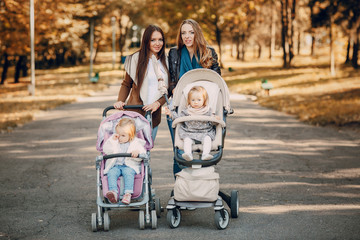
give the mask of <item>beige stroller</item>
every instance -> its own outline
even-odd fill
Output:
[[[175,186],[167,205],[167,222],[171,228],[175,228],[179,226],[181,219],[181,209],[190,209],[214,207],[215,213],[215,224],[218,229],[224,229],[228,226],[229,220],[229,211],[224,207],[222,199],[226,202],[230,209],[231,217],[237,218],[239,213],[239,206],[238,191],[232,190],[230,196],[220,191],[219,190],[219,174],[215,172],[214,166],[221,160],[224,146],[224,140],[226,133],[226,117],[234,111],[230,108],[229,91],[225,82],[215,71],[207,69],[196,69],[185,73],[179,81],[175,89],[173,96],[173,110],[179,113],[186,107],[188,91],[194,86],[201,86],[205,88],[209,97],[209,105],[215,115],[220,116],[220,121],[211,116],[188,116],[176,118],[172,123],[168,121],[171,126],[170,131],[173,138],[173,144],[174,158],[182,169],[182,171],[176,174]],[[193,161],[188,161],[182,158],[184,141],[179,137],[178,129],[183,122],[191,120],[212,121],[216,127],[216,133],[215,138],[212,142],[211,151],[213,158],[205,161],[201,160],[202,144],[193,144],[192,149],[194,157]],[[199,158],[195,157],[198,152]]]

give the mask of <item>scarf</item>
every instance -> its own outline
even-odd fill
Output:
[[[209,106],[204,106],[201,108],[193,108],[190,106],[188,106],[187,111],[189,115],[204,115],[208,112],[209,112],[210,109]]]
[[[193,56],[191,60],[190,57],[190,56],[186,46],[183,46],[181,51],[180,70],[179,79],[180,79],[182,75],[189,71],[193,69],[202,68],[203,68],[197,61],[194,55]],[[198,58],[200,57],[198,53]]]
[[[157,99],[159,99],[165,93],[167,93],[168,81],[168,77],[164,68],[165,67],[160,64],[162,63],[159,64],[155,56],[153,54],[150,58],[153,64],[155,74],[157,78],[158,82],[158,91],[155,97]],[[136,76],[136,72],[138,61],[139,56],[139,52],[137,52],[127,57],[126,58],[124,65],[125,70],[130,76],[136,85],[138,84],[138,80]],[[145,75],[140,92],[140,97],[144,104],[149,104],[151,103],[147,103],[148,85],[147,76],[148,69]],[[168,62],[165,63],[168,64]]]

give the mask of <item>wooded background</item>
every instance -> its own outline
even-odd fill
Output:
[[[257,57],[267,56],[271,59],[274,55],[275,50],[282,50],[283,68],[290,68],[293,58],[302,53],[303,47],[310,44],[310,50],[305,53],[315,57],[318,47],[329,46],[330,67],[335,64],[334,50],[336,46],[344,57],[344,64],[351,64],[354,68],[358,68],[358,57],[360,33],[360,2],[355,0],[217,0],[92,0],[35,0],[35,39],[36,69],[43,69],[82,64],[89,61],[90,37],[90,23],[93,22],[95,27],[94,36],[94,61],[96,61],[96,53],[100,51],[112,51],[112,27],[111,18],[116,17],[116,50],[123,56],[125,50],[139,45],[142,31],[148,24],[157,24],[165,31],[167,47],[175,46],[177,31],[182,20],[192,18],[199,22],[209,43],[217,48],[220,62],[223,66],[223,54],[225,47],[230,50],[231,56],[241,61],[245,61],[247,52],[256,52]],[[15,66],[14,77],[15,83],[19,81],[19,76],[25,76],[29,73],[30,39],[30,32],[29,1],[19,0],[0,0],[0,64],[2,69],[1,84],[6,80],[9,67]],[[331,67],[332,75],[335,69]]]

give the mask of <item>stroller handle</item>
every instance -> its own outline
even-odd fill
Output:
[[[112,158],[121,157],[132,157],[131,154],[132,153],[116,153],[114,154],[104,155],[103,158],[104,160]],[[140,158],[145,159],[148,157],[147,154],[138,154],[140,155],[136,158]]]
[[[143,105],[126,105],[122,107],[125,109],[141,109],[145,106]],[[107,112],[110,110],[115,109],[115,107],[113,106],[109,106],[105,108],[103,112],[103,115],[101,116],[105,117],[107,116]]]

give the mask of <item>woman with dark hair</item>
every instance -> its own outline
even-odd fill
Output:
[[[206,68],[214,70],[221,76],[221,71],[218,62],[218,57],[214,49],[208,45],[205,39],[200,26],[194,19],[187,19],[182,22],[179,28],[177,39],[177,46],[170,49],[168,58],[169,64],[169,70],[171,78],[169,92],[169,96],[171,96],[178,81],[184,73],[190,70],[198,68]],[[181,170],[174,158],[173,171],[174,175]],[[171,132],[172,119],[168,118],[167,119],[170,131]],[[172,139],[174,142],[173,136]]]
[[[167,64],[167,60],[165,52],[165,39],[163,31],[160,27],[153,25],[149,25],[145,30],[142,39],[140,50],[131,55],[126,58],[124,65],[126,73],[118,94],[118,101],[114,103],[114,108],[122,110],[126,100],[128,98],[126,105],[144,105],[143,109],[135,109],[132,111],[136,111],[144,115],[146,111],[151,111],[152,115],[152,124],[153,128],[152,135],[154,141],[155,139],[158,127],[161,120],[161,107],[166,101],[163,94],[167,92],[170,78]]]

